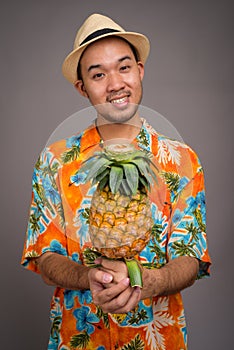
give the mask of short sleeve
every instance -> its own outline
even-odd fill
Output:
[[[206,203],[205,198],[204,175],[202,167],[200,166],[192,179],[186,183],[179,193],[175,201],[171,218],[171,228],[169,236],[168,249],[168,258],[171,259],[181,256],[191,256],[197,258],[199,262],[200,269],[197,277],[200,278],[209,275],[209,267],[211,263],[210,257],[208,252],[206,230]]]
[[[39,273],[37,266],[34,262],[34,258],[36,258],[48,251],[55,252],[67,256],[65,228],[63,207],[59,189],[59,174],[58,176],[59,163],[53,155],[47,148],[41,154],[34,168],[32,179],[32,196],[28,222],[21,264],[28,269]]]

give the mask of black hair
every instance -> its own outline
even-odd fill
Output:
[[[117,36],[111,36],[113,37],[121,39],[127,43],[131,49],[133,54],[136,61],[137,63],[139,60],[139,56],[136,48],[128,41],[124,38]],[[78,63],[77,70],[77,78],[78,80],[82,80],[81,68],[81,64],[80,64],[82,57],[84,53],[87,48],[86,48],[81,55]],[[101,40],[100,38],[99,40]]]

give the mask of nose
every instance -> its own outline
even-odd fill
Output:
[[[118,91],[125,88],[125,83],[122,75],[118,73],[112,73],[110,74],[109,74],[108,78],[107,91],[109,92]]]

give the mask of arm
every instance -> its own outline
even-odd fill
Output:
[[[198,272],[199,267],[199,263],[197,259],[192,257],[186,256],[181,256],[170,261],[160,269],[143,269],[143,285],[142,294],[141,298],[143,299],[154,296],[162,296],[176,293],[190,286],[195,282]]]
[[[47,252],[36,259],[42,278],[46,284],[51,285],[58,286],[62,288],[71,289],[75,289],[80,290],[89,289],[88,272],[90,268],[79,264],[71,260],[66,257],[56,253],[51,252]]]

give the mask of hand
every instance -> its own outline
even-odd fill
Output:
[[[109,288],[110,287],[114,285],[112,284],[116,284],[123,280],[124,278],[128,278],[128,270],[126,265],[125,262],[118,260],[112,260],[104,258],[100,258],[96,259],[96,264],[100,265],[100,270],[112,275],[112,278],[111,283],[109,283],[105,284],[105,288]]]
[[[126,313],[134,309],[140,300],[141,292],[140,287],[132,288],[129,283],[129,279],[127,276],[127,269],[124,263],[115,261],[109,261],[106,259],[102,259],[97,262],[103,266],[100,268],[94,268],[90,270],[88,275],[91,293],[92,293],[94,303],[102,308],[103,312],[110,313]]]

